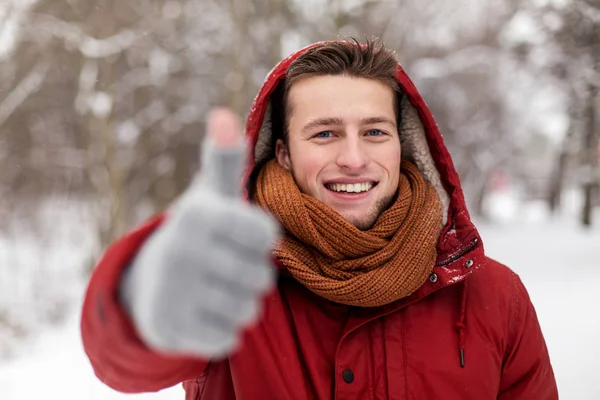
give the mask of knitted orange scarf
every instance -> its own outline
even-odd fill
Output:
[[[436,245],[441,228],[442,211],[438,195],[433,187],[425,181],[418,169],[408,161],[402,161],[397,199],[387,210],[383,212],[370,230],[361,231],[328,206],[313,197],[300,192],[290,172],[279,165],[276,160],[271,160],[261,170],[258,177],[254,200],[257,204],[271,212],[285,228],[287,234],[275,245],[274,254],[293,276],[310,290],[326,299],[346,305],[368,307],[381,306],[408,296],[420,287],[432,271],[436,256]]]

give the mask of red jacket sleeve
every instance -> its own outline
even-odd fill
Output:
[[[537,317],[535,310],[526,289],[517,275],[513,275],[512,290],[512,308],[506,352],[504,356],[502,375],[501,379],[499,400],[525,399],[548,400],[558,400],[558,394],[557,387],[547,348]]]
[[[86,292],[81,319],[81,330],[84,349],[98,378],[113,389],[127,393],[151,392],[161,390],[201,375],[207,366],[207,362],[196,358],[176,357],[158,353],[145,346],[137,334],[131,321],[118,301],[118,290],[123,272],[146,239],[162,222],[165,216],[158,216],[136,230],[116,241],[105,253],[93,272]]]

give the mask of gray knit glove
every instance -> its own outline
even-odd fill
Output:
[[[226,356],[235,350],[242,328],[258,317],[262,295],[273,287],[274,273],[270,253],[279,229],[273,218],[243,200],[241,194],[242,175],[246,164],[246,146],[241,134],[241,121],[229,111],[220,108],[209,115],[207,127],[207,139],[203,147],[202,168],[193,183],[178,201],[163,224],[144,244],[126,274],[121,286],[121,300],[131,316],[142,339],[147,345],[164,352],[201,356],[207,358]]]

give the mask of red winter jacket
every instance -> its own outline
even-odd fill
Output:
[[[507,267],[486,257],[481,239],[469,216],[455,168],[432,116],[418,92],[402,68],[398,66],[397,79],[423,124],[430,151],[450,199],[448,222],[439,239],[437,264],[430,278],[411,296],[383,307],[361,308],[335,304],[313,294],[282,270],[276,290],[265,298],[263,315],[259,322],[245,331],[240,350],[225,360],[208,360],[160,354],[143,344],[118,299],[118,289],[123,272],[147,237],[160,226],[163,216],[159,216],[116,242],[108,249],[93,273],[87,292],[83,309],[81,327],[85,350],[99,379],[114,389],[128,393],[157,391],[183,382],[187,400],[255,400],[362,399],[419,400],[424,399],[467,400],[518,399],[553,400],[559,397],[547,350],[534,308],[519,277]],[[257,142],[271,93],[300,51],[283,62],[273,70],[256,99],[247,123],[247,133],[253,142]]]

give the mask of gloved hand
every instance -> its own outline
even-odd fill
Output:
[[[242,328],[258,317],[262,295],[274,286],[274,273],[270,252],[280,228],[272,217],[243,200],[241,190],[242,176],[246,163],[246,143],[241,134],[241,121],[232,112],[218,108],[209,115],[207,126],[207,138],[203,147],[202,168],[192,184],[180,198],[163,224],[144,244],[126,273],[121,285],[121,301],[130,314],[144,342],[151,347],[166,352],[200,356],[207,358],[226,356],[235,350]]]

